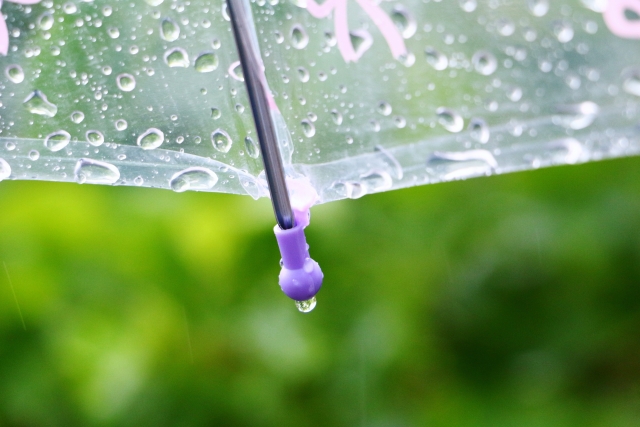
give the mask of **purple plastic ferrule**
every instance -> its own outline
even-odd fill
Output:
[[[282,290],[289,298],[298,301],[302,301],[310,299],[317,294],[321,287],[323,278],[323,274],[317,262],[310,258],[304,230],[309,223],[309,211],[301,212],[294,209],[295,225],[292,229],[282,230],[277,224],[274,228],[282,258],[282,268],[279,277],[279,283]]]

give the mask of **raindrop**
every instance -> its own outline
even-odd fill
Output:
[[[378,105],[377,109],[379,113],[383,115],[384,116],[388,116],[392,113],[392,109],[391,105],[387,102],[385,101],[381,101]]]
[[[371,127],[374,132],[379,132],[381,128],[379,121],[375,120],[371,120],[370,123]]]
[[[199,191],[206,191],[212,189],[218,181],[218,176],[211,170],[201,167],[191,167],[174,174],[170,180],[170,186],[173,191],[178,192],[183,192],[188,190]]]
[[[50,30],[52,27],[54,23],[54,19],[51,12],[48,11],[39,16],[39,17],[37,21],[38,26],[41,30],[46,31]]]
[[[439,70],[445,70],[448,66],[448,60],[447,56],[443,54],[434,48],[428,46],[425,50],[426,60],[427,58],[427,63],[431,65],[434,69]]]
[[[488,142],[490,137],[490,130],[487,124],[483,119],[477,118],[473,118],[470,122],[468,128],[471,138],[478,142],[484,144]]]
[[[512,87],[507,88],[506,93],[507,97],[513,102],[517,102],[522,98],[523,92],[521,88],[516,86]]]
[[[102,69],[102,73],[105,75],[111,75],[112,72],[112,68],[109,66],[104,66]]]
[[[527,3],[529,10],[534,16],[539,17],[546,15],[549,9],[549,0],[528,0]]]
[[[142,134],[137,138],[137,145],[146,150],[150,150],[158,148],[164,141],[164,133],[160,130],[156,128],[150,128]]]
[[[628,93],[636,96],[640,96],[640,67],[633,67],[623,71],[622,75],[623,81],[622,87],[624,91]]]
[[[111,27],[109,29],[108,27],[107,33],[111,39],[116,39],[119,37],[120,33],[118,29],[119,28]]]
[[[36,150],[30,150],[28,154],[29,159],[33,161],[37,161],[39,159],[40,155],[40,153]]]
[[[463,152],[435,152],[427,159],[426,166],[427,172],[431,175],[445,181],[463,179],[472,177],[489,175],[498,167],[497,162],[492,154],[486,150],[471,150]]]
[[[552,118],[553,123],[557,125],[576,130],[583,129],[591,125],[599,113],[600,110],[598,105],[590,101],[586,101],[578,104],[568,105],[561,105],[556,107],[556,111],[558,114]]]
[[[214,148],[219,151],[223,153],[228,153],[232,145],[232,141],[228,133],[222,129],[218,128],[211,134],[211,140]]]
[[[566,43],[572,40],[574,36],[574,31],[572,26],[569,22],[565,21],[560,21],[555,23],[553,30],[555,35],[557,39],[560,43]]]
[[[305,29],[301,25],[297,24],[292,27],[290,34],[292,46],[297,49],[302,49],[306,47],[309,41],[309,38]]]
[[[90,130],[86,132],[85,137],[88,143],[89,143],[94,146],[99,146],[103,144],[104,142],[104,138],[103,134],[99,131],[95,130]]]
[[[250,137],[248,135],[245,139],[245,144],[247,152],[248,155],[252,158],[257,159],[259,156],[259,150],[258,146],[254,140]]]
[[[189,67],[189,60],[187,52],[181,48],[178,47],[167,50],[164,55],[164,60],[166,64],[170,67],[181,67],[185,68]]]
[[[308,71],[303,67],[298,67],[297,71],[299,80],[304,83],[309,81],[310,75]]]
[[[11,168],[10,166],[4,159],[0,158],[0,181],[1,181],[8,178],[11,174]]]
[[[209,53],[204,53],[197,57],[195,61],[195,67],[196,71],[203,73],[211,72],[217,69],[219,62],[218,57],[214,53],[208,52]]]
[[[164,18],[161,23],[160,30],[160,35],[162,39],[168,42],[172,42],[178,39],[180,32],[180,28],[174,21],[169,18]]]
[[[343,118],[342,114],[338,111],[334,109],[330,112],[333,122],[337,125],[338,125],[342,124],[343,120]]]
[[[214,119],[219,119],[221,116],[221,111],[217,108],[211,108],[211,117]]]
[[[511,20],[507,19],[500,19],[497,23],[497,29],[499,33],[500,34],[504,36],[510,36],[514,33],[515,29],[515,25],[514,24]]]
[[[487,76],[492,74],[497,68],[497,61],[494,55],[489,52],[485,51],[477,51],[472,57],[472,63],[476,71],[481,74]]]
[[[127,129],[128,125],[127,121],[123,119],[119,119],[115,122],[115,126],[118,131],[122,131],[126,129]]]
[[[68,2],[64,4],[62,8],[65,13],[68,14],[73,14],[77,12],[77,7],[74,3],[70,2]]]
[[[5,70],[5,74],[10,81],[17,84],[21,83],[24,79],[24,73],[22,69],[19,65],[15,64],[14,64],[7,66]]]
[[[62,149],[67,146],[70,141],[70,134],[64,130],[60,130],[50,134],[46,136],[44,142],[44,146],[51,151],[56,152]]]
[[[295,301],[295,304],[298,310],[303,313],[308,313],[312,311],[316,306],[317,304],[316,298],[315,296],[310,299],[302,301]]]
[[[391,18],[395,24],[401,32],[403,38],[408,39],[414,35],[417,29],[417,25],[415,20],[402,5],[396,5],[391,13]]]
[[[309,138],[313,137],[315,135],[316,131],[315,127],[312,122],[306,119],[305,119],[301,121],[301,123],[302,129],[305,136]]]
[[[243,82],[244,80],[243,72],[242,67],[240,63],[240,61],[235,61],[229,66],[228,71],[229,75],[234,79]]]
[[[84,158],[77,161],[74,170],[75,181],[80,184],[88,183],[93,184],[114,184],[120,177],[120,173],[117,167],[110,163]]]
[[[147,4],[151,5],[152,6],[158,6],[163,3],[164,0],[145,0]]]
[[[477,0],[460,0],[460,7],[466,12],[472,12],[476,10],[477,6]]]
[[[460,132],[464,126],[464,121],[462,117],[456,112],[450,109],[443,107],[437,109],[436,113],[438,117],[438,122],[447,130],[454,133]]]
[[[23,104],[28,111],[34,114],[41,115],[48,117],[54,117],[57,112],[57,107],[54,103],[49,102],[45,94],[38,90],[34,90],[24,101]]]
[[[136,186],[140,186],[144,184],[144,178],[143,180],[142,176],[138,176],[134,178],[134,181],[133,181]]]
[[[358,58],[362,56],[373,44],[373,38],[369,32],[363,29],[351,31],[349,33],[351,43],[355,51],[355,57]]]
[[[71,115],[70,117],[72,121],[73,122],[77,124],[81,123],[84,120],[85,116],[83,112],[79,111],[74,111]]]
[[[8,151],[12,151],[15,150],[16,146],[15,142],[9,141],[5,143],[5,147]]]
[[[396,126],[396,127],[401,129],[405,127],[406,125],[406,120],[404,117],[400,116],[395,116],[394,119],[394,123]]]

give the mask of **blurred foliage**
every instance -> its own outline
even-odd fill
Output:
[[[208,425],[243,426],[635,426],[640,423],[640,159],[634,158],[408,189],[315,207],[308,235],[312,254],[325,271],[325,283],[314,312],[301,315],[277,287],[279,253],[272,231],[274,222],[269,201],[236,196],[34,182],[1,182],[0,187],[0,369],[0,426],[175,426]]]

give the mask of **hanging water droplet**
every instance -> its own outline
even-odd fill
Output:
[[[10,166],[4,159],[0,158],[0,181],[1,181],[8,178],[11,174],[11,168]]]
[[[393,8],[391,15],[391,18],[400,31],[404,39],[408,39],[414,35],[416,31],[417,27],[416,21],[402,5],[398,5]]]
[[[301,124],[303,132],[306,137],[310,138],[314,136],[316,131],[314,126],[312,122],[306,119],[305,119],[301,121]]]
[[[623,71],[622,75],[623,81],[622,87],[624,91],[628,93],[636,96],[640,96],[640,67],[633,67]]]
[[[436,110],[438,121],[446,130],[455,133],[460,132],[464,126],[464,121],[460,114],[448,108],[441,107]]]
[[[566,21],[560,21],[556,22],[553,28],[555,36],[560,43],[566,43],[572,40],[574,36],[574,31],[572,26],[570,22]]]
[[[168,42],[172,42],[178,39],[180,32],[180,27],[174,21],[169,18],[164,18],[161,23],[160,30],[160,35],[162,39]]]
[[[128,125],[127,121],[123,119],[117,119],[115,123],[115,127],[118,131],[122,131],[127,129]]]
[[[37,21],[37,24],[40,29],[44,31],[47,31],[51,29],[54,23],[54,19],[51,12],[47,11],[40,15]]]
[[[427,159],[426,166],[427,172],[431,175],[437,178],[445,181],[463,179],[478,176],[484,176],[489,175],[495,171],[498,165],[493,155],[488,150],[471,150],[463,152],[435,152]]]
[[[79,111],[74,111],[71,115],[70,117],[72,121],[73,122],[77,124],[81,123],[84,120],[85,116],[83,112]]]
[[[195,61],[195,68],[197,72],[205,73],[212,72],[218,68],[219,62],[217,55],[211,52],[200,54]]]
[[[307,34],[305,29],[299,24],[295,24],[292,28],[290,33],[291,43],[292,46],[297,49],[302,49],[306,47],[309,41],[309,38]]]
[[[24,101],[23,104],[28,111],[34,114],[41,115],[48,117],[54,117],[57,112],[57,107],[54,103],[49,102],[45,94],[38,90],[34,90]]]
[[[44,142],[44,146],[51,151],[56,152],[62,149],[67,146],[70,141],[70,134],[64,130],[60,130],[50,134],[46,136]]]
[[[549,0],[527,0],[527,3],[529,10],[534,16],[539,17],[546,15],[549,9]]]
[[[487,124],[483,119],[478,118],[474,118],[470,120],[468,128],[471,138],[478,142],[484,144],[488,142],[490,138],[490,130]]]
[[[91,184],[114,184],[120,177],[120,172],[117,167],[109,163],[101,161],[83,158],[77,161],[74,170],[74,177],[76,182],[80,184],[88,183]]]
[[[334,109],[330,112],[333,122],[337,125],[341,125],[343,121],[343,117],[342,114],[338,111]]]
[[[297,71],[299,80],[304,83],[309,81],[310,75],[308,71],[303,67],[298,67]]]
[[[137,145],[146,150],[150,150],[158,148],[164,141],[164,133],[160,130],[156,128],[150,128],[140,135],[137,139]]]
[[[116,76],[116,81],[117,87],[121,90],[125,92],[129,92],[133,90],[136,85],[136,81],[133,75],[127,73],[123,73]]]
[[[383,115],[384,116],[388,116],[392,113],[392,109],[391,105],[387,102],[385,101],[381,101],[378,105],[377,109],[379,113]]]
[[[593,102],[589,101],[586,101],[578,104],[568,105],[560,105],[556,107],[556,112],[560,113],[552,118],[553,123],[557,125],[576,130],[583,129],[591,125],[599,113],[599,106]]]
[[[259,150],[258,146],[254,140],[250,137],[248,135],[245,139],[245,145],[247,152],[248,155],[252,158],[256,159],[258,158],[260,153]]]
[[[232,141],[228,133],[219,128],[212,132],[211,136],[211,140],[214,148],[219,151],[223,153],[228,153],[232,145]]]
[[[487,76],[492,74],[497,68],[497,61],[494,55],[489,52],[485,51],[477,51],[472,57],[472,63],[476,71],[481,74]]]
[[[177,67],[188,68],[190,63],[187,52],[181,48],[178,47],[167,50],[164,54],[164,60],[167,65],[172,68]]]
[[[477,0],[460,0],[460,6],[462,10],[469,13],[475,11],[477,7]]]
[[[229,66],[228,71],[229,75],[234,79],[238,81],[244,82],[244,79],[242,67],[240,63],[240,61],[235,61]]]
[[[425,50],[426,60],[427,58],[427,63],[431,65],[435,69],[440,71],[445,70],[448,66],[448,58],[443,54],[434,48],[432,47],[427,47]]]
[[[5,70],[5,74],[10,81],[16,84],[23,82],[25,76],[23,70],[20,66],[16,64],[8,65]]]
[[[37,161],[39,159],[40,155],[39,151],[37,150],[30,150],[28,154],[29,159],[33,161]]]
[[[206,191],[212,189],[218,181],[218,176],[212,171],[206,168],[200,167],[191,167],[174,174],[170,180],[170,186],[173,191],[178,192],[182,192],[190,190],[197,191]]]
[[[94,146],[99,146],[103,144],[104,142],[104,138],[103,134],[99,131],[95,130],[90,130],[86,132],[85,137],[88,143],[89,143]]]
[[[302,301],[295,301],[295,304],[298,310],[303,313],[308,313],[312,311],[316,306],[317,304],[316,298],[315,296],[310,299]]]

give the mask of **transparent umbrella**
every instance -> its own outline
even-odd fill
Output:
[[[257,198],[271,195],[281,230],[307,225],[306,211],[311,205],[410,186],[637,154],[639,149],[638,104],[640,93],[640,6],[629,0],[416,1],[389,2],[333,0],[230,2],[149,0],[145,2],[65,2],[28,0],[3,4],[0,22],[0,52],[4,75],[0,81],[0,179],[33,179],[247,194]],[[316,272],[317,264],[304,265],[308,255],[303,235],[294,238],[296,270]],[[312,297],[320,286],[315,282],[293,299]]]

